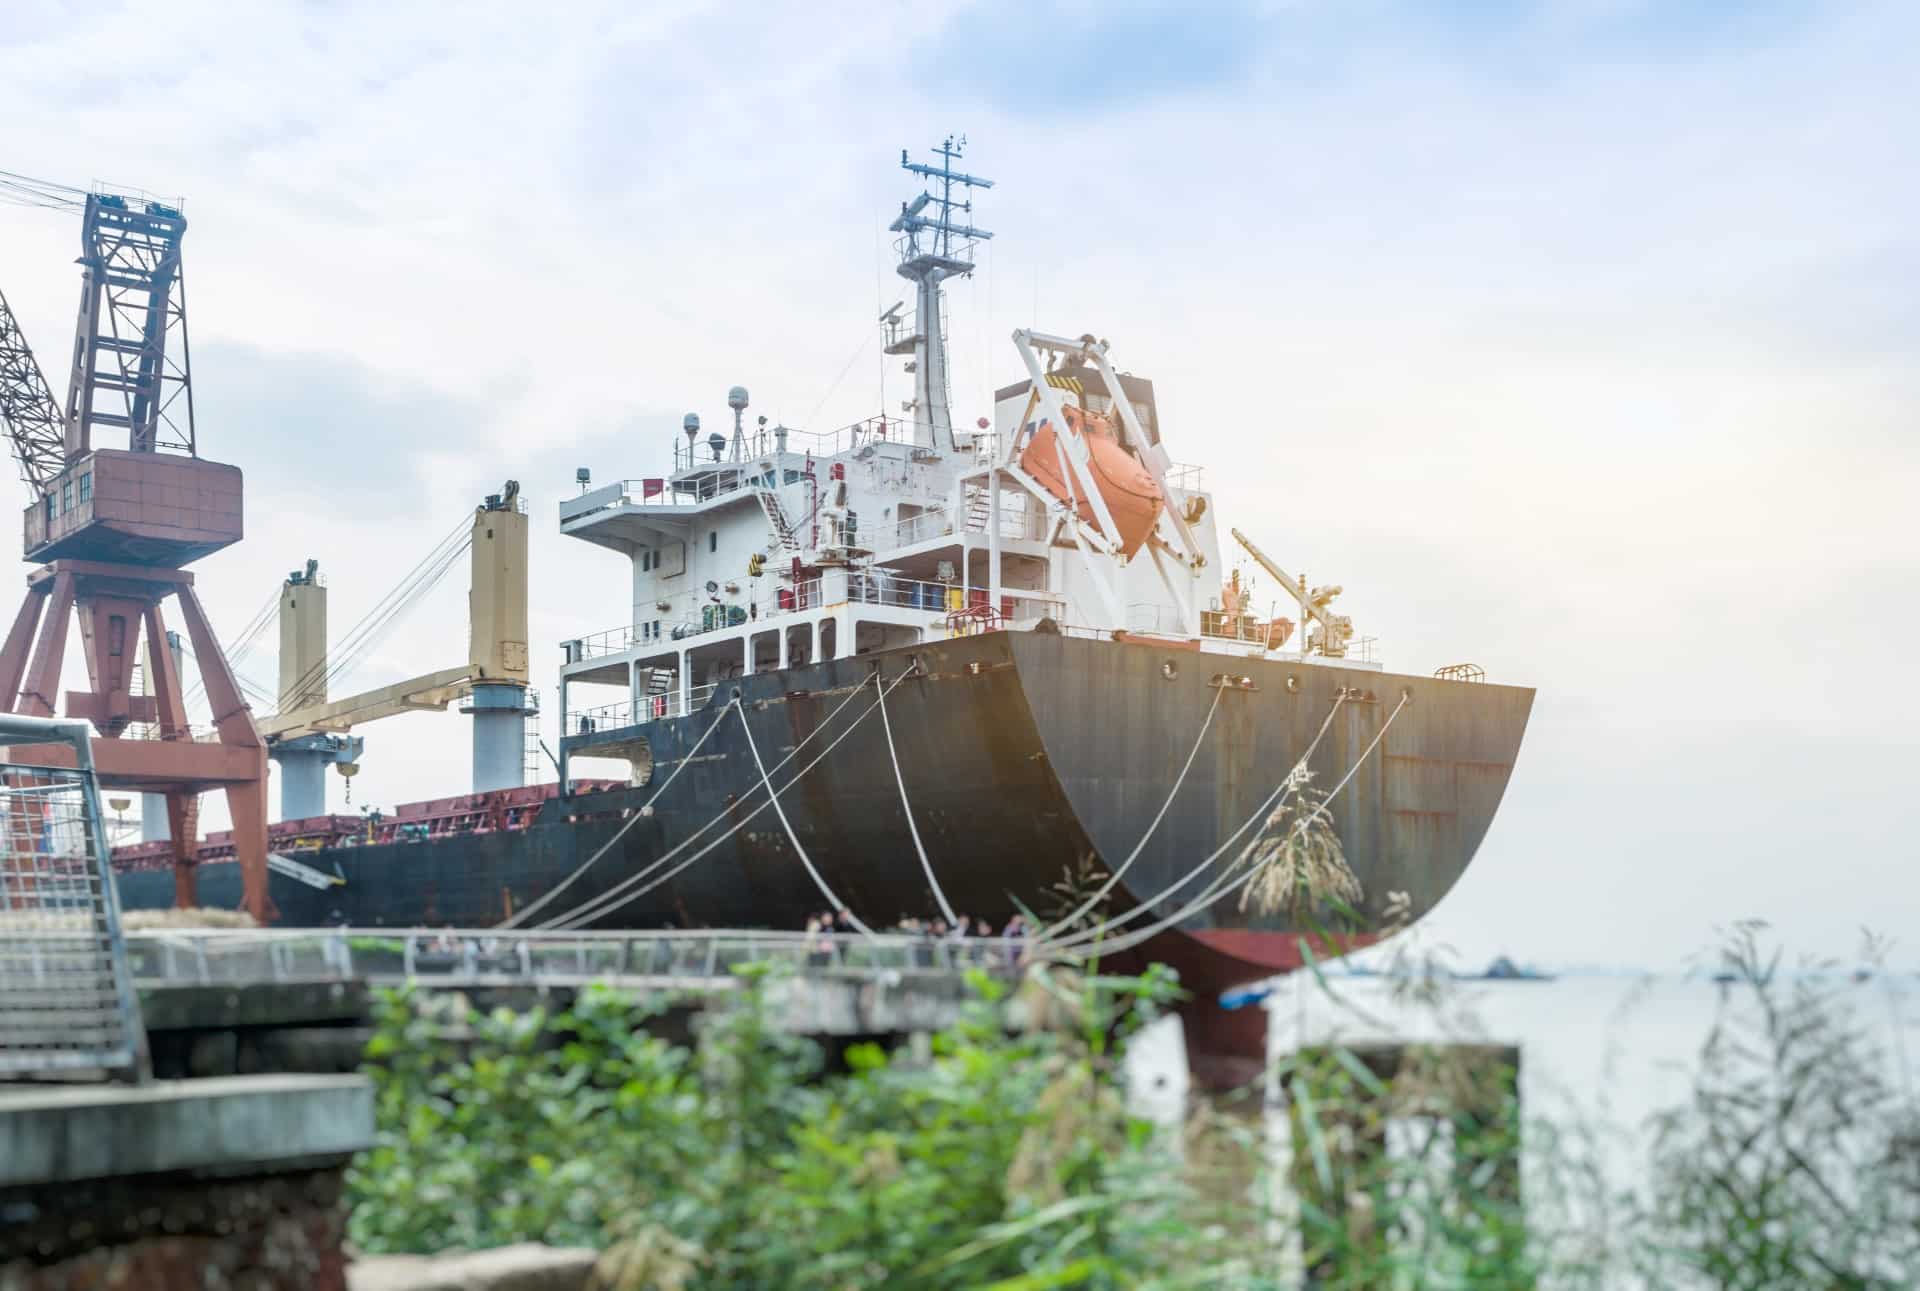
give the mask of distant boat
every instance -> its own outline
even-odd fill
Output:
[[[1554,981],[1554,975],[1541,972],[1532,968],[1518,966],[1507,956],[1498,956],[1481,976],[1485,980],[1542,981]]]

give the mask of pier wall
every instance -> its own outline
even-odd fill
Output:
[[[351,1155],[372,1143],[372,1084],[360,1076],[273,1076],[105,1085],[5,1089],[0,1099],[0,1291],[89,1291],[99,1288],[181,1291],[219,1286],[252,1291],[347,1291],[342,1170]]]

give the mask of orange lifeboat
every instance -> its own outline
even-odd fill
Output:
[[[1145,467],[1119,444],[1111,422],[1101,414],[1089,414],[1071,404],[1063,410],[1071,427],[1078,432],[1090,451],[1089,468],[1118,530],[1123,558],[1131,558],[1146,541],[1166,503],[1158,484]],[[1082,522],[1093,523],[1095,517],[1085,497],[1062,478],[1055,428],[1050,421],[1044,421],[1022,453],[1020,467],[1062,502],[1078,499],[1077,513]]]

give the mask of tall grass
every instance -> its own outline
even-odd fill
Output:
[[[1511,1055],[1485,1045],[1437,1044],[1383,1052],[1326,1046],[1284,1058],[1267,1086],[1281,1101],[1203,1102],[1179,1135],[1128,1114],[1121,1071],[1130,1037],[1174,998],[1166,977],[1103,978],[1093,965],[1048,968],[1009,998],[983,977],[965,1019],[935,1038],[931,1061],[918,1064],[861,1044],[832,1072],[820,1047],[787,1033],[758,977],[685,1048],[649,1035],[644,1007],[592,991],[565,1014],[475,1014],[457,1001],[391,995],[370,1053],[378,1087],[379,1143],[352,1170],[353,1237],[367,1250],[426,1250],[531,1239],[604,1246],[603,1285],[617,1291],[868,1287],[1577,1288],[1889,1288],[1911,1285],[1920,1260],[1912,1091],[1877,1075],[1884,1067],[1838,984],[1786,971],[1758,927],[1737,928],[1719,955],[1726,996],[1686,1098],[1656,1118],[1652,1148],[1627,1186],[1611,1182],[1585,1125],[1524,1116]],[[1443,977],[1408,972],[1408,1000],[1468,1034]]]

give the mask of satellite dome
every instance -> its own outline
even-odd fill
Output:
[[[727,398],[728,406],[735,410],[743,410],[748,406],[749,398],[747,389],[743,386],[736,385],[729,390]]]
[[[698,414],[690,412],[683,417],[683,430],[690,435],[697,431],[700,427],[700,419]]]

